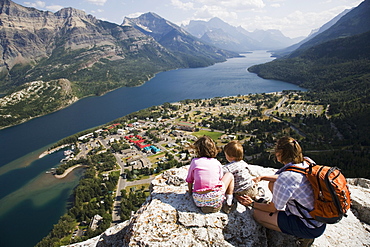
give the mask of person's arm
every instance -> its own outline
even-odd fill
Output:
[[[267,212],[274,213],[277,211],[273,202],[267,203],[260,203],[256,202],[248,196],[244,195],[245,196],[237,196],[237,200],[240,201],[238,202],[245,206],[250,206],[253,208],[263,211]]]
[[[254,182],[257,183],[261,181],[261,180],[265,180],[271,182],[275,182],[278,177],[278,175],[269,175],[265,176],[260,176],[253,179]]]
[[[189,194],[192,194],[193,184],[194,183],[188,183],[188,190]]]
[[[186,181],[188,184],[188,191],[190,195],[192,194],[193,186],[194,179],[193,174],[193,170],[194,166],[193,161],[195,160],[192,160],[189,168],[187,176]]]

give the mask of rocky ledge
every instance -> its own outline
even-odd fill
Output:
[[[238,203],[236,210],[228,214],[222,212],[209,214],[204,214],[195,206],[190,197],[186,194],[187,186],[185,179],[188,167],[182,167],[169,170],[155,178],[151,185],[151,194],[139,210],[132,216],[130,220],[110,228],[101,235],[83,242],[74,244],[69,246],[82,247],[129,246],[249,246],[297,246],[296,242],[297,238],[262,227],[255,222],[252,216],[252,210]],[[370,190],[370,180],[362,179],[348,179],[349,183],[353,205],[347,217],[343,218],[339,223],[327,226],[325,233],[320,237],[316,239],[312,246],[323,247],[328,246],[370,246],[370,212],[369,208]],[[273,174],[276,169],[251,166],[252,173],[256,176],[264,174]],[[267,191],[267,182],[261,182],[261,186]]]

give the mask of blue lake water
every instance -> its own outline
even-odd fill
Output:
[[[247,68],[253,65],[271,61],[270,54],[263,51],[258,51],[239,58],[235,58],[206,68],[182,69],[159,73],[152,79],[140,87],[126,88],[121,88],[99,97],[88,97],[63,110],[32,120],[20,125],[5,129],[0,131],[0,246],[33,246],[46,235],[59,218],[66,210],[67,201],[82,172],[77,170],[65,179],[59,180],[54,178],[49,174],[45,174],[46,170],[56,166],[61,158],[62,153],[56,153],[37,160],[38,155],[50,145],[63,138],[83,130],[100,125],[135,111],[167,102],[175,102],[186,99],[199,99],[255,93],[266,93],[287,90],[305,90],[295,85],[280,81],[263,79],[254,74],[248,72]]]

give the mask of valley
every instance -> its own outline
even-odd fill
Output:
[[[62,219],[73,216],[78,223],[77,225],[69,223],[70,227],[77,229],[80,234],[63,233],[54,231],[39,244],[49,244],[54,234],[64,234],[61,244],[84,240],[100,233],[110,226],[129,218],[132,211],[136,211],[146,197],[139,197],[147,193],[145,189],[150,178],[168,169],[189,164],[192,155],[188,150],[187,146],[201,136],[205,134],[211,136],[220,148],[231,140],[239,140],[246,149],[246,158],[247,162],[253,162],[262,157],[264,152],[270,152],[273,145],[272,137],[284,133],[303,139],[289,123],[297,115],[304,118],[312,118],[325,119],[325,106],[302,99],[302,93],[287,92],[277,93],[216,98],[200,100],[188,100],[175,103],[167,103],[139,111],[115,120],[110,123],[72,136],[60,141],[52,149],[67,145],[67,141],[73,147],[67,158],[54,172],[57,177],[62,173],[64,178],[72,169],[82,165],[87,168],[85,177],[79,182],[83,188],[75,188],[75,204]],[[94,228],[88,227],[82,222],[95,216],[98,211],[99,219]],[[103,186],[99,185],[101,192],[97,191],[87,196],[84,191],[92,191],[88,187],[94,188],[100,180]],[[269,131],[261,131],[261,125],[270,125]],[[129,205],[126,200],[128,197],[136,202]],[[278,112],[287,112],[293,108],[295,112],[283,114]],[[284,121],[274,119],[277,114]],[[221,152],[219,159],[226,162]],[[112,194],[106,194],[107,190],[113,190]],[[67,224],[64,219],[58,224]],[[94,182],[88,179],[94,177]],[[296,108],[298,101],[300,108]],[[124,188],[131,185],[130,189]]]
[[[246,162],[262,166],[276,168],[280,166],[270,156],[275,140],[284,135],[290,135],[299,141],[305,153],[318,163],[339,167],[348,178],[369,178],[370,142],[368,122],[370,113],[369,98],[369,71],[370,0],[365,0],[355,8],[345,11],[300,43],[284,48],[294,42],[277,30],[250,32],[227,24],[217,17],[206,21],[196,21],[181,27],[150,11],[135,18],[126,17],[121,25],[97,19],[81,10],[68,7],[54,13],[25,7],[8,0],[0,1],[1,38],[0,81],[0,167],[0,211],[1,245],[12,246],[35,245],[40,246],[66,245],[96,236],[110,226],[129,219],[132,212],[137,210],[148,195],[148,183],[151,177],[171,168],[187,165],[192,157],[186,146],[202,135],[210,135],[221,149],[229,140],[238,140],[243,144]],[[221,152],[217,158],[224,164],[225,158]],[[267,49],[272,49],[277,59],[272,58]],[[22,239],[18,237],[18,232],[24,232]],[[33,222],[32,227],[22,222]]]

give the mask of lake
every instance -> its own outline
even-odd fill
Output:
[[[287,90],[306,90],[295,85],[280,81],[263,79],[247,71],[250,66],[271,61],[270,53],[263,51],[257,51],[238,58],[233,58],[221,63],[205,68],[181,69],[159,73],[152,79],[140,87],[121,88],[99,97],[89,97],[81,100],[63,110],[32,120],[20,125],[5,129],[0,131],[0,246],[33,246],[47,234],[58,220],[66,211],[68,200],[82,173],[81,169],[75,171],[64,179],[59,180],[44,172],[57,165],[63,154],[58,152],[40,159],[37,157],[52,144],[63,138],[89,128],[95,127],[138,110],[168,102],[175,102],[187,99],[199,99],[257,93],[266,93]]]

